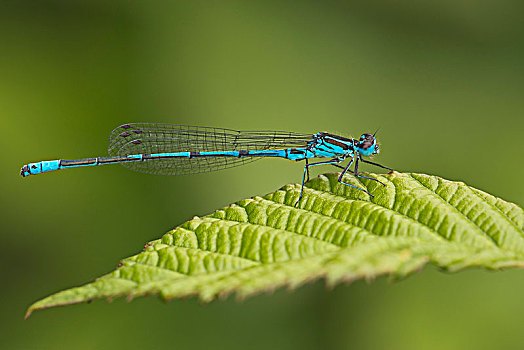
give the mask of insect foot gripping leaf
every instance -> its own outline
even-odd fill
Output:
[[[338,174],[325,174],[308,182],[298,207],[294,206],[300,192],[300,184],[291,184],[265,196],[242,200],[207,216],[194,218],[146,245],[143,252],[123,260],[116,270],[86,285],[59,292],[35,303],[28,309],[27,316],[34,310],[104,298],[124,296],[131,298],[156,293],[166,300],[194,294],[205,302],[234,292],[241,297],[285,286],[292,288],[322,276],[329,284],[382,275],[402,277],[422,268],[428,261],[443,269],[454,271],[473,266],[495,269],[510,267],[524,267],[524,211],[519,207],[461,183],[423,174],[394,173],[386,175],[373,175],[385,183],[385,187],[375,182],[348,176],[345,180],[374,194],[374,198],[363,192],[337,183]]]

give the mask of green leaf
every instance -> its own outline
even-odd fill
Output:
[[[428,262],[446,270],[453,271],[473,266],[494,269],[524,266],[524,211],[520,207],[458,182],[453,182],[434,176],[396,172],[388,175],[369,174],[385,182],[385,187],[374,181],[347,176],[346,181],[369,190],[375,197],[337,182],[338,174],[324,174],[308,182],[299,206],[294,206],[300,191],[299,184],[291,184],[265,196],[242,200],[204,217],[195,217],[147,245],[141,253],[123,260],[116,270],[86,285],[59,292],[35,303],[28,309],[27,316],[34,310],[88,301],[99,298],[134,297],[158,293],[163,299],[195,295],[205,302],[235,292],[240,298],[284,286],[292,288],[318,278],[325,278],[330,285],[362,278],[371,279],[384,274],[398,279],[419,270]]]

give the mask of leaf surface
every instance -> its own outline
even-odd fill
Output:
[[[26,317],[35,310],[103,298],[134,297],[157,294],[166,299],[195,295],[205,302],[234,293],[243,297],[284,286],[292,288],[315,279],[325,278],[329,285],[362,278],[371,279],[384,274],[398,279],[419,270],[428,262],[450,272],[470,267],[493,269],[524,266],[524,211],[518,206],[466,185],[429,175],[395,172],[387,175],[368,174],[386,183],[385,187],[373,181],[349,176],[344,181],[368,189],[375,197],[336,182],[339,174],[325,174],[307,182],[303,198],[297,208],[293,205],[299,197],[300,185],[291,184],[265,196],[242,200],[207,216],[193,218],[148,244],[141,253],[123,260],[114,271],[87,284],[56,293],[35,303],[28,310]]]

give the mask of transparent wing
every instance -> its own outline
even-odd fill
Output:
[[[124,156],[134,154],[146,154],[170,152],[189,152],[239,150],[250,151],[305,147],[314,135],[289,132],[271,131],[237,131],[228,129],[179,125],[150,123],[134,123],[123,125],[113,130],[110,135],[108,151],[111,156]],[[136,171],[154,174],[167,175],[174,175],[191,174],[214,171],[241,165],[260,159],[260,157],[197,157],[191,158],[157,159],[138,162],[125,162],[120,164],[126,167]]]

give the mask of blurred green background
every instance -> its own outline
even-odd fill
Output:
[[[165,177],[135,173],[118,166],[72,170],[22,179],[18,171],[24,163],[48,159],[70,159],[106,155],[107,136],[115,126],[128,122],[166,122],[243,129],[275,129],[305,132],[330,131],[353,137],[377,129],[382,152],[377,160],[400,171],[422,172],[461,181],[523,206],[524,142],[524,2],[520,1],[145,1],[1,1],[0,8],[0,107],[2,156],[0,218],[2,224],[0,342],[1,349],[189,348],[310,349],[329,348],[396,349],[522,348],[524,271],[487,272],[476,269],[450,275],[431,268],[394,285],[382,278],[372,283],[360,282],[327,290],[320,281],[291,292],[284,290],[257,296],[240,303],[231,298],[203,306],[193,298],[164,304],[155,297],[76,305],[38,312],[24,322],[24,311],[33,302],[56,291],[87,282],[115,268],[120,259],[140,252],[142,245],[195,215],[203,215],[242,198],[268,193],[285,184],[300,181],[302,165],[282,160],[264,160],[239,168],[195,176]]]

